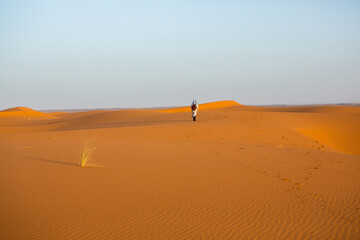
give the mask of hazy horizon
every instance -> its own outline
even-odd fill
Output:
[[[110,107],[100,108],[102,107],[94,108],[65,108],[43,109],[34,109],[34,110],[47,112],[66,111],[70,112],[72,111],[76,112],[77,111],[98,110],[116,110],[137,109],[162,109],[173,108],[190,106],[191,105],[185,103],[181,105],[171,105],[155,106],[141,107],[143,106],[135,107]],[[255,105],[247,104],[243,104],[239,103],[240,105],[249,106],[270,107],[301,107],[322,106],[353,106],[360,107],[360,101],[359,103],[353,102],[355,103],[328,103],[316,104],[318,103],[310,104],[253,104]],[[204,104],[214,102],[215,101],[213,101],[208,102],[201,102],[198,104]],[[233,101],[231,100],[223,100],[224,101]],[[19,107],[27,107],[25,106],[16,106]],[[4,110],[5,109],[0,109],[0,110]],[[221,102],[222,100],[218,100]]]
[[[101,2],[91,1],[15,1],[0,1],[0,109],[22,106],[38,109],[132,108],[147,107],[180,106],[190,104],[193,98],[202,103],[223,100],[232,100],[245,105],[262,105],[285,104],[289,105],[312,104],[360,103],[360,1],[275,1],[271,3],[264,1],[249,2],[243,1],[196,1],[142,1],[122,2],[105,0]]]

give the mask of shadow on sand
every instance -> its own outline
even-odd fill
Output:
[[[56,164],[71,166],[74,166],[79,167],[79,165],[77,164],[64,162],[48,159],[41,158],[35,157],[24,156],[16,155],[9,155],[11,154],[7,155],[11,157],[21,158],[23,159],[34,160],[42,162],[46,162]]]

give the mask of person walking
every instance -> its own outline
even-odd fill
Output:
[[[195,100],[194,99],[191,105],[192,115],[193,121],[196,121],[197,112],[199,107],[197,101]]]

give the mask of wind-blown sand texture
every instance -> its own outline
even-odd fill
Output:
[[[16,108],[0,112],[0,239],[360,239],[360,108],[343,106],[279,108],[242,106],[232,101],[223,101],[200,106],[197,122],[192,121],[189,107],[182,108],[142,110],[93,111],[70,113],[42,113],[26,108]],[[80,146],[87,141],[94,141],[97,147],[92,164],[98,166],[85,168],[78,167]]]

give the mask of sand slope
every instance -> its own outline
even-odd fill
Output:
[[[321,143],[346,153],[353,154],[360,154],[360,107],[340,106],[315,106],[313,107],[284,107],[280,108],[252,107],[245,107],[236,110],[263,112],[271,113],[272,117],[294,129],[300,133]]]
[[[203,104],[199,104],[199,109],[204,110],[210,109],[225,108],[237,106],[240,106],[240,104],[234,101],[233,101],[227,100],[229,101],[220,101],[207,103]],[[184,107],[171,108],[167,109],[160,110],[163,112],[172,113],[185,112],[189,112],[190,106],[191,105]]]
[[[3,115],[0,122],[0,185],[2,194],[0,200],[0,239],[360,239],[360,176],[359,108],[332,107],[328,108],[281,108],[249,107],[226,101],[200,106],[197,122],[191,121],[190,107],[172,109],[146,110],[94,111],[75,113],[39,114],[39,118],[31,119]],[[81,144],[92,139],[97,147],[92,164],[98,167],[78,168],[78,155]]]
[[[44,113],[28,108],[24,107],[14,107],[16,108],[5,109],[7,110],[0,111],[0,118],[20,118],[27,119],[32,117],[34,118],[43,117],[47,117],[48,115]]]

